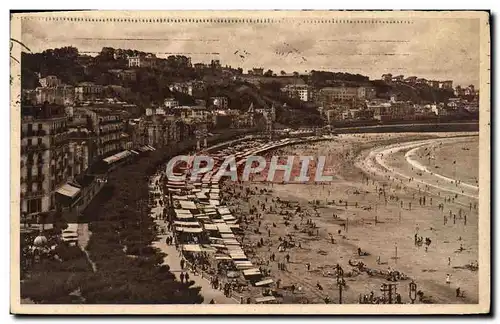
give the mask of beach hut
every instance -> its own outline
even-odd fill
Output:
[[[275,282],[274,281],[273,279],[266,279],[264,280],[260,280],[262,281],[255,282],[255,286],[260,287],[267,286]]]
[[[260,276],[262,275],[259,269],[257,268],[251,268],[242,271],[245,278],[255,277],[256,276]]]

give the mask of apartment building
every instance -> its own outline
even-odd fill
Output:
[[[290,97],[299,99],[302,101],[307,102],[312,100],[312,91],[310,87],[306,85],[301,85],[289,84],[282,88],[282,91],[287,93]]]
[[[144,55],[141,55],[128,57],[128,67],[131,68],[137,67],[142,68],[152,68],[156,66],[157,60],[156,56],[152,54],[148,54]]]
[[[210,100],[213,105],[214,106],[218,109],[229,109],[228,98],[224,96],[213,96],[215,97],[210,97]]]
[[[65,186],[69,176],[72,163],[70,157],[70,152],[67,134],[67,118],[63,106],[46,104],[44,105],[21,105],[21,112],[21,188],[21,215],[26,220],[40,220],[40,216],[55,210],[56,206],[55,195]],[[74,196],[78,194],[78,188],[73,187]]]

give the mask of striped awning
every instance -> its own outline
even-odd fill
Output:
[[[102,160],[106,163],[109,164],[110,164],[114,163],[127,157],[131,155],[132,154],[130,151],[126,150],[124,151],[123,151],[108,157]]]

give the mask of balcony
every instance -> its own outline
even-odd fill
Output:
[[[43,151],[48,149],[46,144],[42,143],[41,144],[29,145],[21,146],[21,154],[26,154],[24,153],[39,151]]]

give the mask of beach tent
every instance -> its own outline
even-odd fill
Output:
[[[178,221],[174,221],[174,225],[177,225],[183,227],[198,227],[200,226],[198,222],[194,222]]]
[[[261,273],[259,269],[257,268],[251,268],[249,269],[243,270],[243,275],[246,276],[250,276],[261,275]]]
[[[235,217],[231,215],[222,215],[221,218],[226,221],[234,221],[235,219]]]
[[[176,227],[176,229],[178,232],[193,233],[201,233],[204,231],[200,228],[182,227]]]
[[[201,245],[195,244],[186,244],[182,246],[183,251],[192,252],[201,252],[202,250],[200,246]]]
[[[190,201],[179,201],[180,204],[183,210],[184,209],[196,210],[197,208],[194,202]]]

